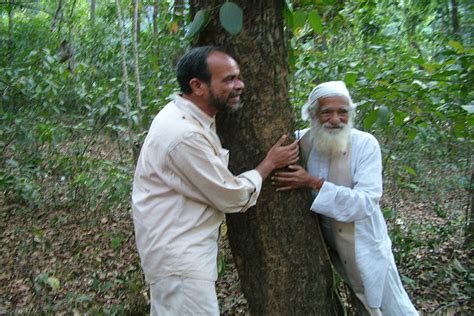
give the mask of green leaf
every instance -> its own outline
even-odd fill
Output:
[[[226,31],[233,35],[237,35],[241,31],[243,22],[243,13],[241,8],[236,4],[232,2],[225,2],[221,7],[219,13],[219,17],[221,24]]]
[[[455,258],[453,261],[454,268],[459,272],[463,274],[467,274],[468,273],[467,269],[463,267],[463,266],[459,261],[459,260]]]
[[[363,124],[365,130],[369,130],[372,125],[374,124],[377,119],[378,111],[376,110],[372,110],[365,118]]]
[[[470,114],[474,113],[474,104],[468,104],[470,105],[465,105],[461,106],[462,108]]]
[[[49,284],[53,291],[57,291],[58,290],[60,286],[60,282],[56,277],[52,276],[50,277],[48,277],[47,282]]]
[[[293,31],[295,31],[299,28],[302,28],[304,25],[306,21],[306,12],[302,11],[297,11],[293,13]]]
[[[321,19],[317,11],[311,11],[308,16],[308,19],[311,26],[314,32],[320,35],[323,33],[323,27]]]
[[[202,31],[209,21],[209,17],[210,15],[209,11],[205,10],[199,10],[196,14],[193,20],[193,21],[189,27],[187,37],[192,38],[201,31]]]
[[[414,176],[417,176],[417,174],[414,169],[409,166],[405,165],[403,165],[403,170],[404,168],[406,172],[407,171],[410,174]]]
[[[294,25],[293,20],[293,14],[291,9],[286,0],[285,2],[285,7],[283,11],[283,15],[287,24],[289,28],[289,29],[293,30]]]
[[[347,72],[344,78],[344,82],[348,85],[346,86],[352,87],[356,81],[358,76],[358,73],[356,72]]]
[[[389,109],[386,107],[388,106],[382,105],[378,110],[377,117],[378,121],[381,126],[384,126],[388,124],[389,114]]]
[[[449,45],[457,50],[457,52],[461,54],[464,53],[465,50],[463,46],[460,42],[456,41],[449,41],[448,44]]]

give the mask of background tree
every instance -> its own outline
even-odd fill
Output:
[[[212,14],[202,42],[222,44],[238,57],[247,86],[244,109],[235,115],[219,118],[219,125],[227,124],[236,135],[222,134],[224,142],[232,151],[231,167],[236,172],[253,166],[281,133],[308,126],[298,118],[299,109],[316,83],[337,79],[345,80],[357,105],[356,127],[372,133],[380,140],[384,162],[384,195],[381,206],[386,219],[402,281],[422,314],[473,314],[472,268],[474,259],[468,237],[473,235],[472,226],[472,187],[472,155],[474,116],[473,1],[455,0],[460,36],[454,37],[451,1],[296,0],[281,2],[242,1],[244,24],[240,34],[228,36],[216,15],[225,2],[197,2],[191,15],[189,1],[139,1],[140,38],[134,51],[132,0],[119,0],[123,22],[118,26],[116,1],[96,1],[96,22],[90,23],[90,0],[0,0],[0,44],[0,82],[0,267],[0,314],[147,314],[147,292],[136,251],[129,208],[134,164],[130,162],[129,118],[134,140],[140,145],[153,118],[178,90],[174,72],[175,62],[191,44],[196,9],[206,7]],[[276,292],[262,291],[264,306],[256,312],[263,313],[296,282],[299,291],[313,281],[301,275],[305,258],[288,258],[300,254],[286,246],[305,239],[314,220],[303,203],[305,196],[277,195],[266,182],[258,208],[247,213],[229,229],[235,232],[245,226],[249,234],[235,237],[233,243],[247,237],[237,255],[246,293],[272,285]],[[224,235],[221,241],[220,275],[217,285],[222,314],[243,315],[250,309],[241,291],[234,261],[228,249],[228,239]],[[60,49],[62,42],[74,44],[74,72],[69,70]],[[239,260],[248,254],[247,240],[254,240],[258,257]],[[140,85],[135,82],[135,51],[139,53]],[[302,257],[313,257],[314,240],[310,240]],[[283,272],[299,263],[295,276],[287,277]],[[286,198],[295,204],[285,210],[279,208]],[[141,88],[142,108],[138,107],[136,87]],[[129,104],[124,99],[125,86],[129,89]],[[265,274],[252,281],[251,277],[265,269]],[[286,232],[288,224],[296,231],[291,235]],[[261,265],[262,270],[250,270],[251,265]],[[226,20],[235,26],[235,14]],[[248,294],[253,305],[259,299]],[[131,77],[123,80],[124,68]],[[296,222],[305,220],[301,230]],[[283,7],[284,24],[279,18]]]

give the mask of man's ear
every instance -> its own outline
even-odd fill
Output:
[[[194,78],[190,80],[189,84],[194,94],[198,96],[203,96],[205,92],[206,92],[208,87],[207,84],[196,78]]]

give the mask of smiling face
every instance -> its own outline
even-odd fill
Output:
[[[314,146],[320,154],[332,157],[339,156],[346,152],[350,137],[351,129],[351,116],[349,104],[347,98],[344,96],[332,96],[330,97],[322,97],[318,99],[316,110],[312,114],[312,129]]]
[[[240,70],[235,60],[229,56],[219,51],[215,51],[210,54],[207,59],[209,71],[211,75],[211,81],[208,85],[207,100],[208,105],[217,112],[220,111],[234,111],[240,108],[240,97],[245,86],[240,76]]]
[[[318,99],[319,105],[316,111],[315,115],[315,119],[317,119],[322,127],[329,133],[338,133],[342,130],[344,126],[348,124],[350,119],[350,110],[348,101],[345,96],[332,96],[328,97],[323,97]]]

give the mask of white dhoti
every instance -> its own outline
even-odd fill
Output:
[[[379,281],[384,283],[382,302],[380,307],[372,307],[368,305],[363,284],[357,264],[356,258],[355,239],[355,222],[341,222],[321,215],[321,221],[323,233],[328,244],[337,254],[331,258],[336,269],[346,282],[349,283],[357,298],[362,302],[368,313],[372,316],[388,315],[395,316],[419,315],[410,300],[400,280],[394,259],[390,252],[390,260],[388,272],[385,279]],[[328,181],[341,186],[352,187],[352,179],[350,171],[350,145],[347,151],[344,155],[336,158],[332,158],[329,169]]]

